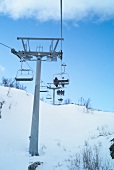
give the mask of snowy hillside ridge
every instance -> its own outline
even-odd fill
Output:
[[[33,104],[33,95],[22,90],[0,86],[0,102],[4,102],[1,109],[0,130],[1,128],[0,135],[0,170],[10,170],[8,169],[17,170],[21,170],[19,169],[27,170],[30,164],[38,161],[43,162],[37,169],[46,170],[73,170],[73,161],[76,157],[76,154],[80,154],[80,159],[84,147],[89,145],[92,149],[95,145],[96,146],[100,147],[100,153],[99,157],[102,158],[102,163],[106,163],[106,158],[110,164],[114,167],[113,161],[110,156],[109,148],[111,144],[111,139],[114,138],[114,113],[94,111],[87,112],[86,108],[83,106],[79,106],[74,104],[54,106],[40,101],[40,110],[39,133],[39,156],[31,157],[28,152],[29,148],[29,138],[31,129],[31,125]],[[5,163],[7,159],[7,164]]]

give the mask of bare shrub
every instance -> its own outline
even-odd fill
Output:
[[[74,157],[75,158],[73,158],[70,160],[71,166],[69,166],[69,170],[80,170],[80,169],[81,164],[80,166],[81,162],[80,154],[78,153],[76,153]]]
[[[108,129],[108,127],[104,125],[105,126],[99,127],[98,125],[97,129],[99,134],[98,136],[107,136],[112,134]]]
[[[79,101],[79,105],[84,106],[88,109],[91,109],[91,99],[90,98],[86,99],[85,100],[82,96]]]
[[[6,87],[13,88],[13,87],[17,89],[26,90],[26,86],[23,85],[16,81],[14,80],[16,79],[11,80],[13,79],[9,79],[4,77],[2,79],[1,85]]]
[[[81,152],[80,153],[76,153],[76,155],[69,160],[70,162],[70,166],[68,166],[68,169],[71,170],[113,170],[113,168],[108,159],[106,160],[103,159],[103,155],[102,157],[100,152],[101,148],[102,145],[101,144],[90,146],[88,142],[85,141],[85,144]]]
[[[63,102],[66,104],[70,104],[71,102],[72,101],[68,98]]]
[[[83,169],[92,170],[99,170],[100,165],[101,167],[101,162],[99,152],[99,147],[95,145],[93,147],[89,146],[89,145],[86,141],[85,144],[84,148],[82,152],[83,165]]]
[[[86,99],[84,104],[87,109],[91,109],[91,103],[90,105],[91,99],[89,97],[87,100]]]

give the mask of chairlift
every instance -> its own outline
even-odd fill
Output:
[[[66,73],[57,73],[59,74],[54,74],[53,84],[54,84],[57,88],[60,84],[63,88],[64,86],[69,84],[69,75]]]
[[[63,95],[64,97],[65,91],[63,90],[57,90],[57,95]]]
[[[21,69],[17,71],[17,74],[15,78],[16,81],[33,81],[33,71],[30,69]]]
[[[61,73],[54,74],[53,83],[57,88],[60,84],[62,87],[64,87],[64,86],[69,84],[69,77],[68,73],[65,72],[65,70],[66,64],[62,64],[61,67]],[[63,67],[63,71],[62,69]]]
[[[44,83],[45,82],[41,81],[40,88],[40,92],[45,92],[43,93],[48,92],[47,87]]]
[[[61,98],[59,98],[58,101],[61,102],[64,100]]]
[[[51,95],[48,93],[46,97],[46,99],[49,99],[47,100],[52,99]]]

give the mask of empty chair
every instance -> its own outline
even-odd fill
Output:
[[[33,71],[30,69],[21,69],[17,71],[17,74],[15,78],[16,81],[32,81],[33,79]]]

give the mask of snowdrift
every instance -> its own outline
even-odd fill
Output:
[[[93,110],[88,110],[83,106],[79,106],[74,104],[54,106],[40,101],[40,112],[39,135],[39,156],[33,157],[28,153],[29,147],[29,139],[31,127],[32,112],[33,102],[33,95],[28,93],[25,91],[0,86],[0,102],[4,102],[1,109],[0,130],[0,170],[27,170],[29,165],[35,161],[40,161],[44,163],[36,169],[47,170],[64,170],[69,169],[70,163],[71,158],[78,152],[80,152],[84,145],[86,140],[90,145],[96,145],[100,143],[102,147],[101,152],[103,158],[102,160],[108,159],[112,166],[113,165],[113,161],[110,156],[109,148],[111,144],[110,140],[114,137],[114,113],[105,112]]]

